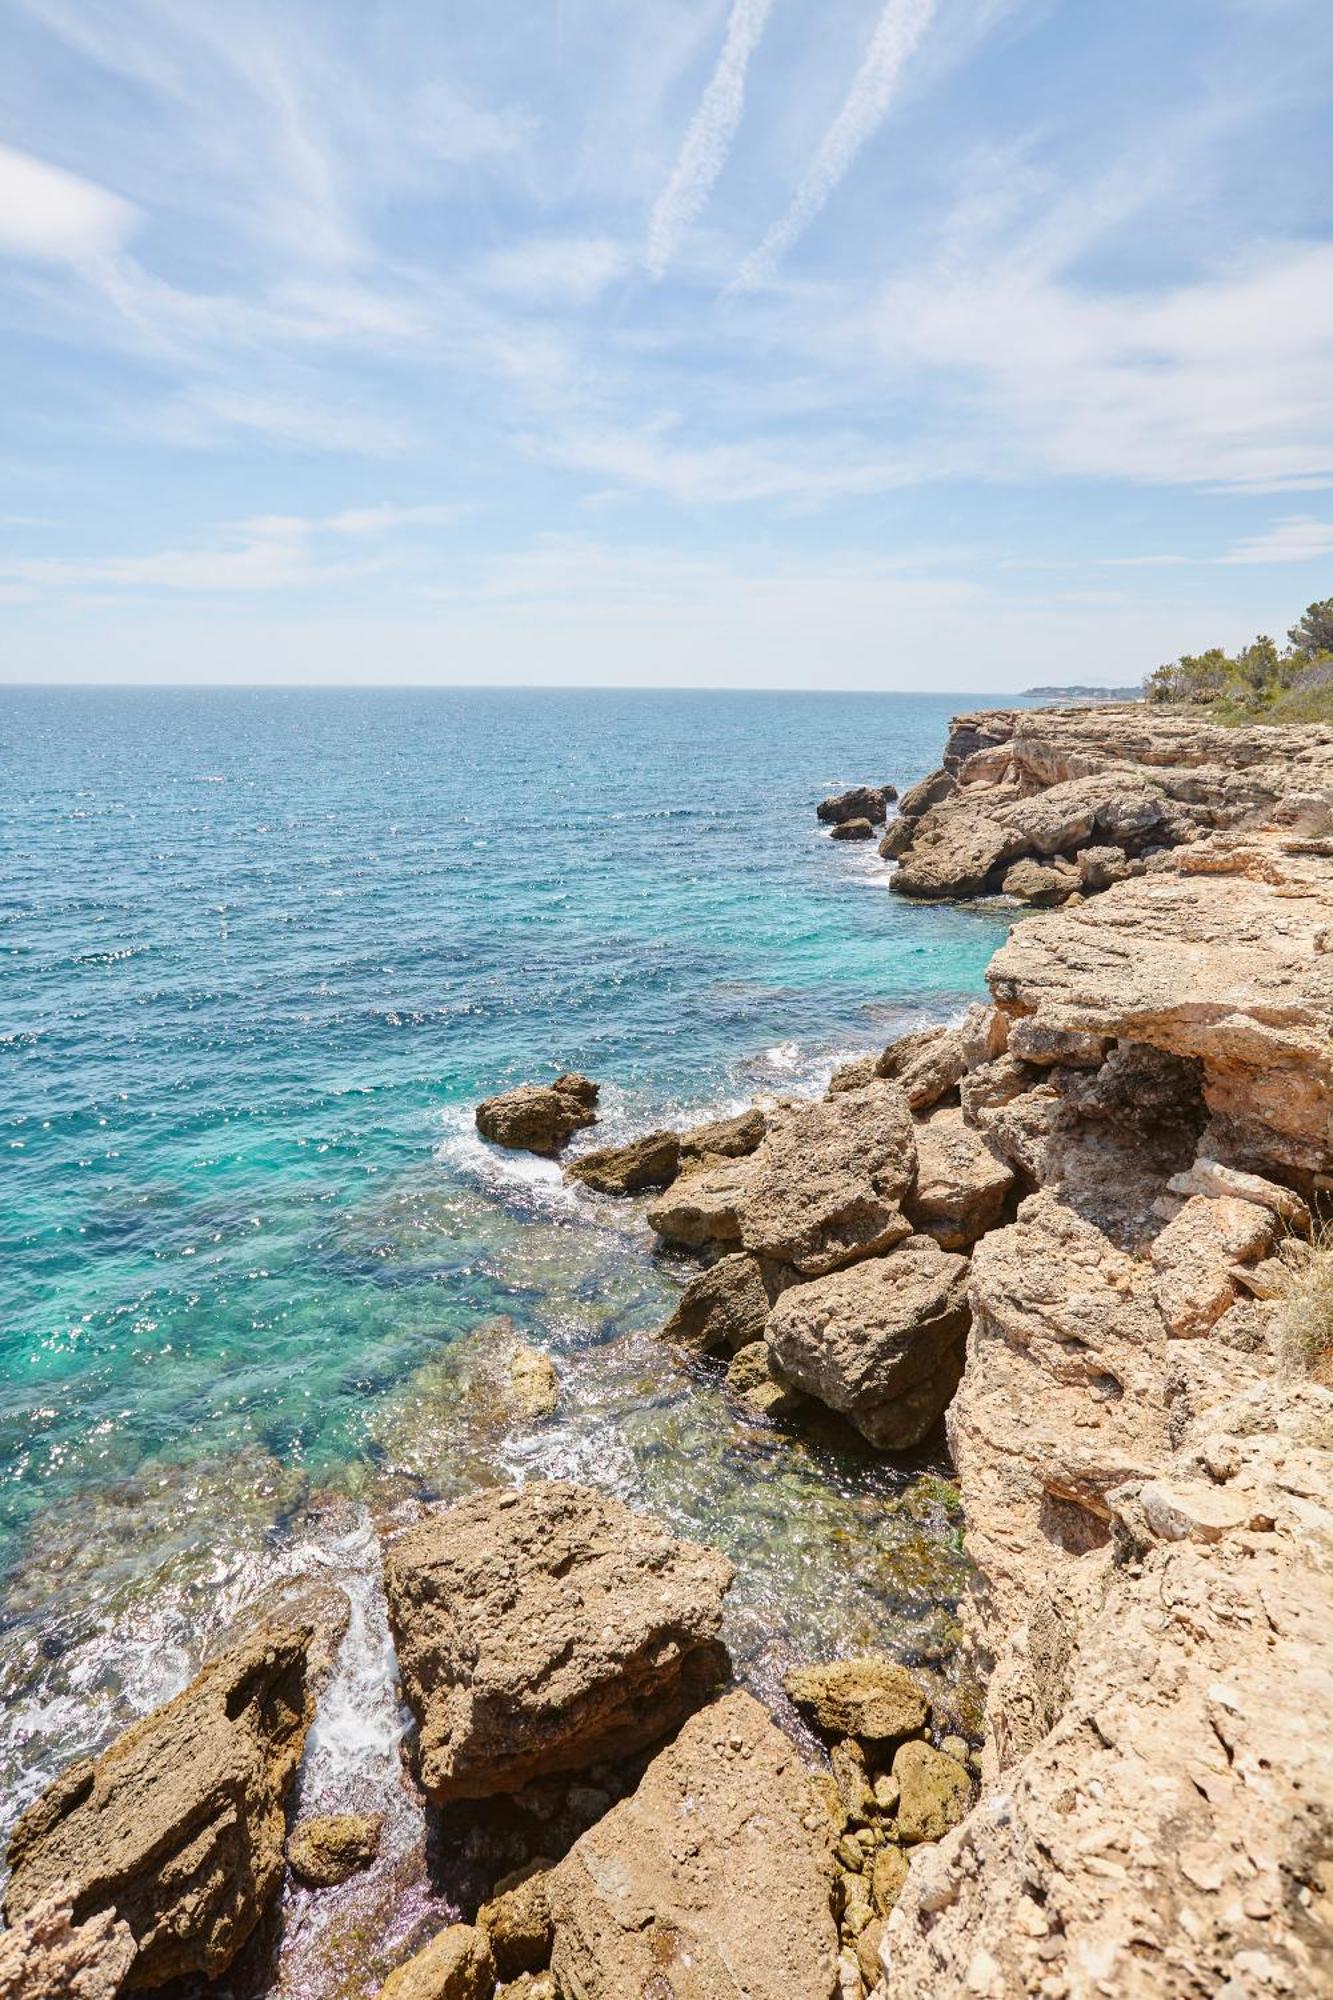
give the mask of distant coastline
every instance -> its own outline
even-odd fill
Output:
[[[1029,688],[1022,691],[1025,698],[1041,698],[1047,700],[1074,700],[1092,702],[1136,701],[1142,699],[1138,687],[1115,687],[1072,685],[1060,686],[1041,686]]]

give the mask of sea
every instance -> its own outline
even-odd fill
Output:
[[[913,1027],[954,1017],[978,994],[1009,911],[922,905],[894,896],[874,843],[831,842],[813,811],[820,796],[853,783],[911,784],[938,761],[950,715],[988,698],[940,695],[545,690],[19,689],[0,691],[0,1835],[59,1770],[184,1685],[231,1618],[273,1581],[309,1573],[343,1582],[355,1612],[301,1781],[323,1810],[395,1795],[390,1842],[399,1925],[430,1923],[449,1900],[439,1878],[400,1894],[421,1830],[399,1756],[402,1731],[378,1580],[379,1538],[414,1509],[498,1479],[565,1476],[602,1486],[725,1548],[737,1565],[727,1635],[740,1676],[779,1707],[781,1673],[796,1660],[884,1646],[956,1695],[954,1608],[964,1579],[957,1502],[939,1440],[904,1465],[878,1459],[838,1429],[770,1424],[737,1413],[715,1363],[686,1359],[656,1337],[689,1267],[658,1251],[638,1203],[576,1190],[553,1164],[483,1144],[472,1119],[479,1097],[573,1067],[601,1083],[599,1143],[824,1086],[833,1065]],[[514,1425],[478,1387],[498,1320],[553,1357],[562,1395],[554,1418]],[[349,1923],[346,1902],[289,1891],[288,1945],[247,1991],[328,1995],[329,1925]]]

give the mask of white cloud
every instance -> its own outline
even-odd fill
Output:
[[[1280,520],[1267,530],[1244,540],[1220,560],[1229,565],[1296,563],[1333,558],[1333,523],[1308,516],[1291,516]]]
[[[138,214],[130,203],[85,179],[8,146],[0,145],[0,254],[23,259],[87,264],[110,256],[122,246],[135,226]]]
[[[902,72],[928,30],[936,12],[937,0],[888,0],[847,97],[825,135],[785,214],[770,230],[759,248],[746,259],[735,280],[735,289],[748,290],[763,284],[831,198],[863,146],[880,127],[892,104]]]
[[[733,0],[722,51],[695,113],[669,179],[651,214],[645,262],[651,275],[660,279],[676,256],[683,234],[700,214],[724,166],[743,112],[747,71],[752,56],[763,35],[774,0]]]

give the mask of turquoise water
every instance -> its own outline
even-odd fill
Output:
[[[502,1313],[555,1355],[569,1386],[557,1424],[504,1446],[510,1466],[612,1479],[700,1531],[754,1509],[742,1539],[762,1542],[754,1466],[795,1482],[815,1545],[788,1548],[750,1588],[757,1650],[800,1575],[829,1560],[846,1523],[820,1528],[826,1493],[855,1516],[901,1498],[900,1476],[734,1424],[706,1373],[696,1381],[651,1338],[680,1277],[652,1253],[640,1211],[571,1192],[545,1164],[494,1154],[474,1137],[470,1106],[503,1085],[576,1066],[603,1081],[605,1136],[779,1090],[813,1089],[834,1059],[977,995],[1000,920],[893,899],[874,849],[829,842],[812,815],[825,790],[856,781],[908,783],[937,761],[948,717],[966,698],[577,692],[13,691],[3,694],[3,1240],[0,1244],[0,1587],[15,1676],[1,1692],[27,1717],[11,1755],[25,1779],[185,1672],[213,1608],[242,1593],[253,1562],[294,1545],[327,1497],[379,1499],[396,1478],[447,1493],[472,1475],[435,1369],[477,1322]],[[107,1657],[111,1614],[153,1635],[145,1658]]]

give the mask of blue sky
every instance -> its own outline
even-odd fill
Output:
[[[997,689],[1068,678],[1130,682],[1178,650],[1283,630],[1308,599],[1333,593],[1333,23],[1330,0],[433,0],[0,0],[0,366],[0,678],[15,680],[476,681]]]

